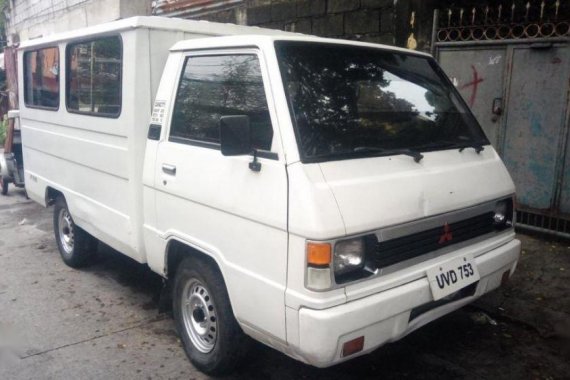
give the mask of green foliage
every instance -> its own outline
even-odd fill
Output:
[[[6,4],[6,0],[0,0],[0,51],[4,51],[3,50],[6,45],[6,37],[5,33],[6,23],[5,13],[4,12],[8,5]]]
[[[7,115],[4,115],[3,119],[0,123],[0,147],[3,147],[5,141],[8,124],[8,120]]]

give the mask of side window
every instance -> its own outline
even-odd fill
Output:
[[[191,57],[186,59],[175,102],[170,135],[170,141],[196,140],[213,143],[219,143],[219,120],[221,116],[234,115],[249,115],[251,126],[253,145],[256,149],[270,150],[273,136],[273,131],[264,90],[259,61],[256,55],[248,54],[240,55],[226,55]]]
[[[72,112],[91,114],[95,116],[116,117],[120,115],[122,100],[122,45],[120,37],[114,36],[76,43],[69,44],[66,51],[67,73],[67,109]]]
[[[24,52],[24,99],[26,106],[33,107],[41,107],[55,110],[59,108],[59,96],[60,92],[59,85],[59,51],[57,47],[51,47],[30,51]]]

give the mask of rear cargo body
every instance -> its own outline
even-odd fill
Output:
[[[26,165],[27,191],[30,197],[41,204],[46,205],[46,188],[51,187],[68,193],[67,201],[77,223],[91,234],[141,263],[147,262],[142,236],[143,215],[142,174],[145,146],[152,106],[171,45],[181,40],[228,35],[249,34],[254,29],[260,34],[286,34],[282,32],[225,24],[219,24],[158,17],[137,17],[21,43],[18,61],[24,62],[24,52],[47,48],[57,48],[59,53],[59,67],[63,69],[67,46],[71,43],[91,41],[107,37],[120,38],[122,49],[122,106],[118,115],[99,117],[69,112],[66,108],[66,71],[59,72],[61,102],[54,110],[26,105],[24,91],[20,91],[21,121]],[[24,83],[24,70],[18,70],[19,83]]]

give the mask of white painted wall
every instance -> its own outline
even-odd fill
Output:
[[[150,0],[9,0],[9,8],[6,12],[7,18],[7,34],[9,45],[19,42],[52,34],[94,25],[119,19],[139,15],[150,15]]]

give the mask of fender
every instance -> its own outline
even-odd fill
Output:
[[[166,248],[164,254],[164,267],[166,272],[168,265],[168,254],[173,243],[177,243],[190,248],[210,258],[215,262],[223,276],[225,277],[225,265],[227,262],[219,250],[205,243],[192,239],[185,235],[173,231],[169,231],[162,237],[166,242]],[[168,273],[166,273],[167,279],[168,277]]]

